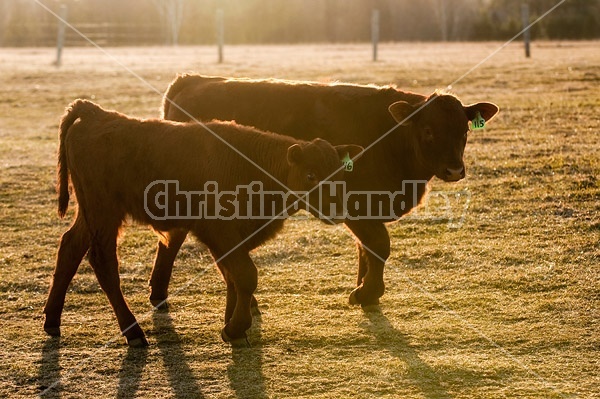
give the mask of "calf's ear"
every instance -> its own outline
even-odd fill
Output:
[[[295,164],[301,163],[303,159],[303,151],[302,147],[298,144],[294,144],[288,148],[287,153],[287,160],[290,165]]]
[[[469,105],[464,107],[467,116],[469,120],[475,119],[478,112],[486,122],[493,118],[497,114],[499,110],[498,106],[492,103],[486,102],[480,102],[478,103]]]
[[[395,120],[403,126],[408,126],[413,122],[412,119],[406,119],[415,111],[415,107],[408,103],[404,101],[399,101],[391,104],[388,108],[390,113]]]
[[[361,146],[357,145],[338,145],[334,147],[339,155],[340,159],[343,159],[347,155],[353,160],[359,159],[365,149]]]

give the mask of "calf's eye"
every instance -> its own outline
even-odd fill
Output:
[[[307,175],[307,180],[313,182],[317,180],[317,178],[315,174],[316,173],[309,172]]]
[[[434,136],[432,130],[429,128],[425,128],[424,133],[424,137],[427,142],[433,142],[434,140]]]

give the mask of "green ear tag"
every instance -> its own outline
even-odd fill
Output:
[[[471,122],[471,126],[472,130],[474,130],[483,129],[485,126],[485,119],[481,117],[480,113],[478,112],[476,116]]]
[[[346,153],[345,157],[342,160],[342,162],[344,166],[344,170],[347,172],[352,172],[353,170],[353,161],[350,159],[349,154],[350,153]]]

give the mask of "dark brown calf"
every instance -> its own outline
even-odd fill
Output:
[[[161,231],[180,229],[191,232],[209,248],[227,285],[227,302],[222,337],[227,341],[243,340],[251,323],[251,300],[257,284],[257,270],[248,252],[275,235],[283,225],[284,217],[298,210],[296,193],[311,191],[329,177],[333,180],[342,178],[340,159],[346,154],[355,155],[363,148],[356,146],[331,146],[328,142],[318,139],[308,142],[264,132],[232,123],[212,122],[203,127],[193,123],[187,124],[161,120],[140,120],[104,110],[95,104],[84,100],[76,100],[68,109],[61,122],[58,172],[59,216],[65,216],[69,200],[68,180],[70,176],[78,205],[76,218],[72,226],[62,237],[57,259],[57,264],[45,309],[46,318],[44,328],[51,335],[59,335],[62,311],[68,286],[85,254],[89,251],[89,261],[116,314],[121,331],[131,346],[148,345],[144,334],[127,304],[120,289],[117,253],[117,237],[123,222],[127,217]],[[257,200],[250,204],[246,199],[231,196],[241,187],[256,193],[274,193],[267,204]],[[318,196],[312,193],[301,199],[314,207],[309,210],[325,209]],[[214,193],[230,193],[222,198]]]
[[[357,239],[359,258],[357,287],[350,296],[351,304],[376,305],[384,292],[383,272],[385,263],[390,253],[390,239],[384,223],[395,221],[418,204],[426,192],[426,183],[435,176],[445,181],[457,181],[466,176],[463,155],[469,129],[469,122],[479,115],[487,122],[499,111],[493,103],[483,102],[465,106],[453,95],[437,92],[428,96],[402,91],[392,86],[377,87],[335,83],[331,84],[269,80],[240,79],[191,75],[181,75],[174,80],[164,96],[163,118],[177,121],[222,119],[230,120],[306,140],[321,136],[332,143],[352,142],[363,146],[368,150],[354,166],[353,173],[346,173],[347,191],[403,193],[394,197],[394,202],[388,208],[388,217],[372,218],[377,212],[376,203],[368,203],[361,199],[355,209],[348,209],[352,218],[345,222]],[[153,275],[169,276],[176,254],[185,237],[185,231],[173,231],[168,233],[172,245],[168,248],[159,243]],[[151,278],[151,301],[163,301],[167,296],[168,278],[157,279]]]

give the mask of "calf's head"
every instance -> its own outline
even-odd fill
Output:
[[[498,113],[498,108],[494,103],[482,102],[465,106],[454,95],[434,93],[422,103],[412,104],[402,101],[395,102],[389,106],[389,111],[396,121],[410,130],[410,138],[413,142],[420,165],[433,175],[445,181],[457,181],[465,177],[465,170],[463,155],[469,131],[469,121],[476,118],[478,114],[487,122]]]
[[[310,142],[292,145],[287,150],[287,160],[290,167],[286,184],[293,193],[308,193],[308,195],[293,196],[293,200],[300,200],[303,204],[302,209],[307,209],[315,216],[326,220],[343,215],[343,194],[341,190],[342,186],[344,170],[342,166],[342,159],[346,158],[357,159],[364,147],[356,145],[341,145],[333,146],[328,142],[318,138]],[[336,210],[335,215],[330,214],[332,209]],[[307,208],[305,200],[309,204]]]

